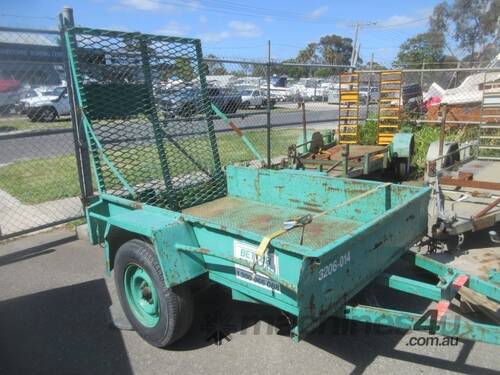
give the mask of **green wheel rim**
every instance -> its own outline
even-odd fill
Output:
[[[125,271],[123,280],[125,293],[129,307],[138,321],[143,325],[147,327],[153,327],[159,322],[160,316],[160,306],[157,292],[151,279],[147,272],[143,268],[136,264],[129,264]]]

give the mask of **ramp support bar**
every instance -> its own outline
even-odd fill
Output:
[[[439,262],[433,260],[428,257],[410,252],[405,255],[406,260],[420,268],[424,269],[439,276],[442,280],[446,280],[458,273],[467,275],[468,277],[467,287],[497,302],[500,302],[500,287],[498,284],[484,280],[476,276],[459,271]]]
[[[226,125],[230,127],[235,131],[245,144],[247,147],[258,160],[265,163],[264,159],[258,152],[242,131],[235,125],[233,121],[228,118],[218,107],[213,104],[211,104],[211,106],[214,112],[223,120]]]
[[[408,330],[430,330],[431,334],[436,334],[444,336],[453,337],[500,345],[500,327],[495,325],[483,324],[467,321],[463,318],[449,319],[446,316],[439,320],[432,309],[423,315],[402,311],[361,305],[353,306],[347,305],[336,315],[342,318],[374,324],[388,326]]]

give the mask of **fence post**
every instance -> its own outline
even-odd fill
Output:
[[[66,29],[74,26],[73,8],[64,7],[59,17],[60,40],[63,53],[64,69],[65,67],[67,89],[68,93],[71,110],[71,118],[73,133],[75,151],[76,163],[81,193],[81,197],[83,206],[87,205],[87,199],[93,195],[92,177],[90,163],[89,150],[85,135],[83,130],[81,118],[78,105],[74,93],[74,83],[72,78],[64,34]]]
[[[423,88],[424,78],[424,72],[425,66],[425,62],[422,63],[420,78],[420,87]]]
[[[369,73],[368,84],[367,95],[367,99],[365,107],[365,121],[368,119],[369,115],[369,109],[371,90],[372,76],[372,72]],[[373,71],[374,55],[374,53],[372,53],[371,56],[370,67],[370,71]]]
[[[439,143],[438,154],[439,157],[443,156],[445,137],[446,133],[445,135],[446,129],[445,131],[446,124],[447,112],[447,108],[446,103],[443,107],[441,124],[440,125]],[[442,167],[443,163],[443,159],[440,159],[440,164]]]
[[[267,91],[267,131],[267,167],[271,169],[271,97],[270,93],[271,59],[271,43],[272,42],[268,41],[268,59],[266,67]]]
[[[306,118],[305,103],[303,99],[301,103],[300,102],[302,117],[302,124],[303,138],[301,143],[305,144],[308,141],[307,140],[307,131]],[[303,149],[302,147],[304,153],[307,152],[307,147],[308,146],[304,145]]]

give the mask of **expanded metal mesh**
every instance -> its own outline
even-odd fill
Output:
[[[84,114],[90,125],[87,129],[93,153],[100,188],[109,193],[122,195],[146,203],[176,210],[209,201],[225,195],[225,181],[214,131],[213,116],[210,105],[212,100],[222,110],[228,112],[234,100],[239,107],[240,97],[213,86],[207,87],[205,74],[207,69],[202,60],[200,40],[174,37],[163,37],[133,33],[124,33],[85,29],[73,29],[68,32]]]

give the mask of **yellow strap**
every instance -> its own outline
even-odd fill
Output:
[[[268,235],[264,236],[261,242],[258,247],[257,251],[256,252],[256,256],[261,257],[265,252],[271,240],[287,232],[290,229],[280,229]],[[290,228],[291,229],[294,227]]]

